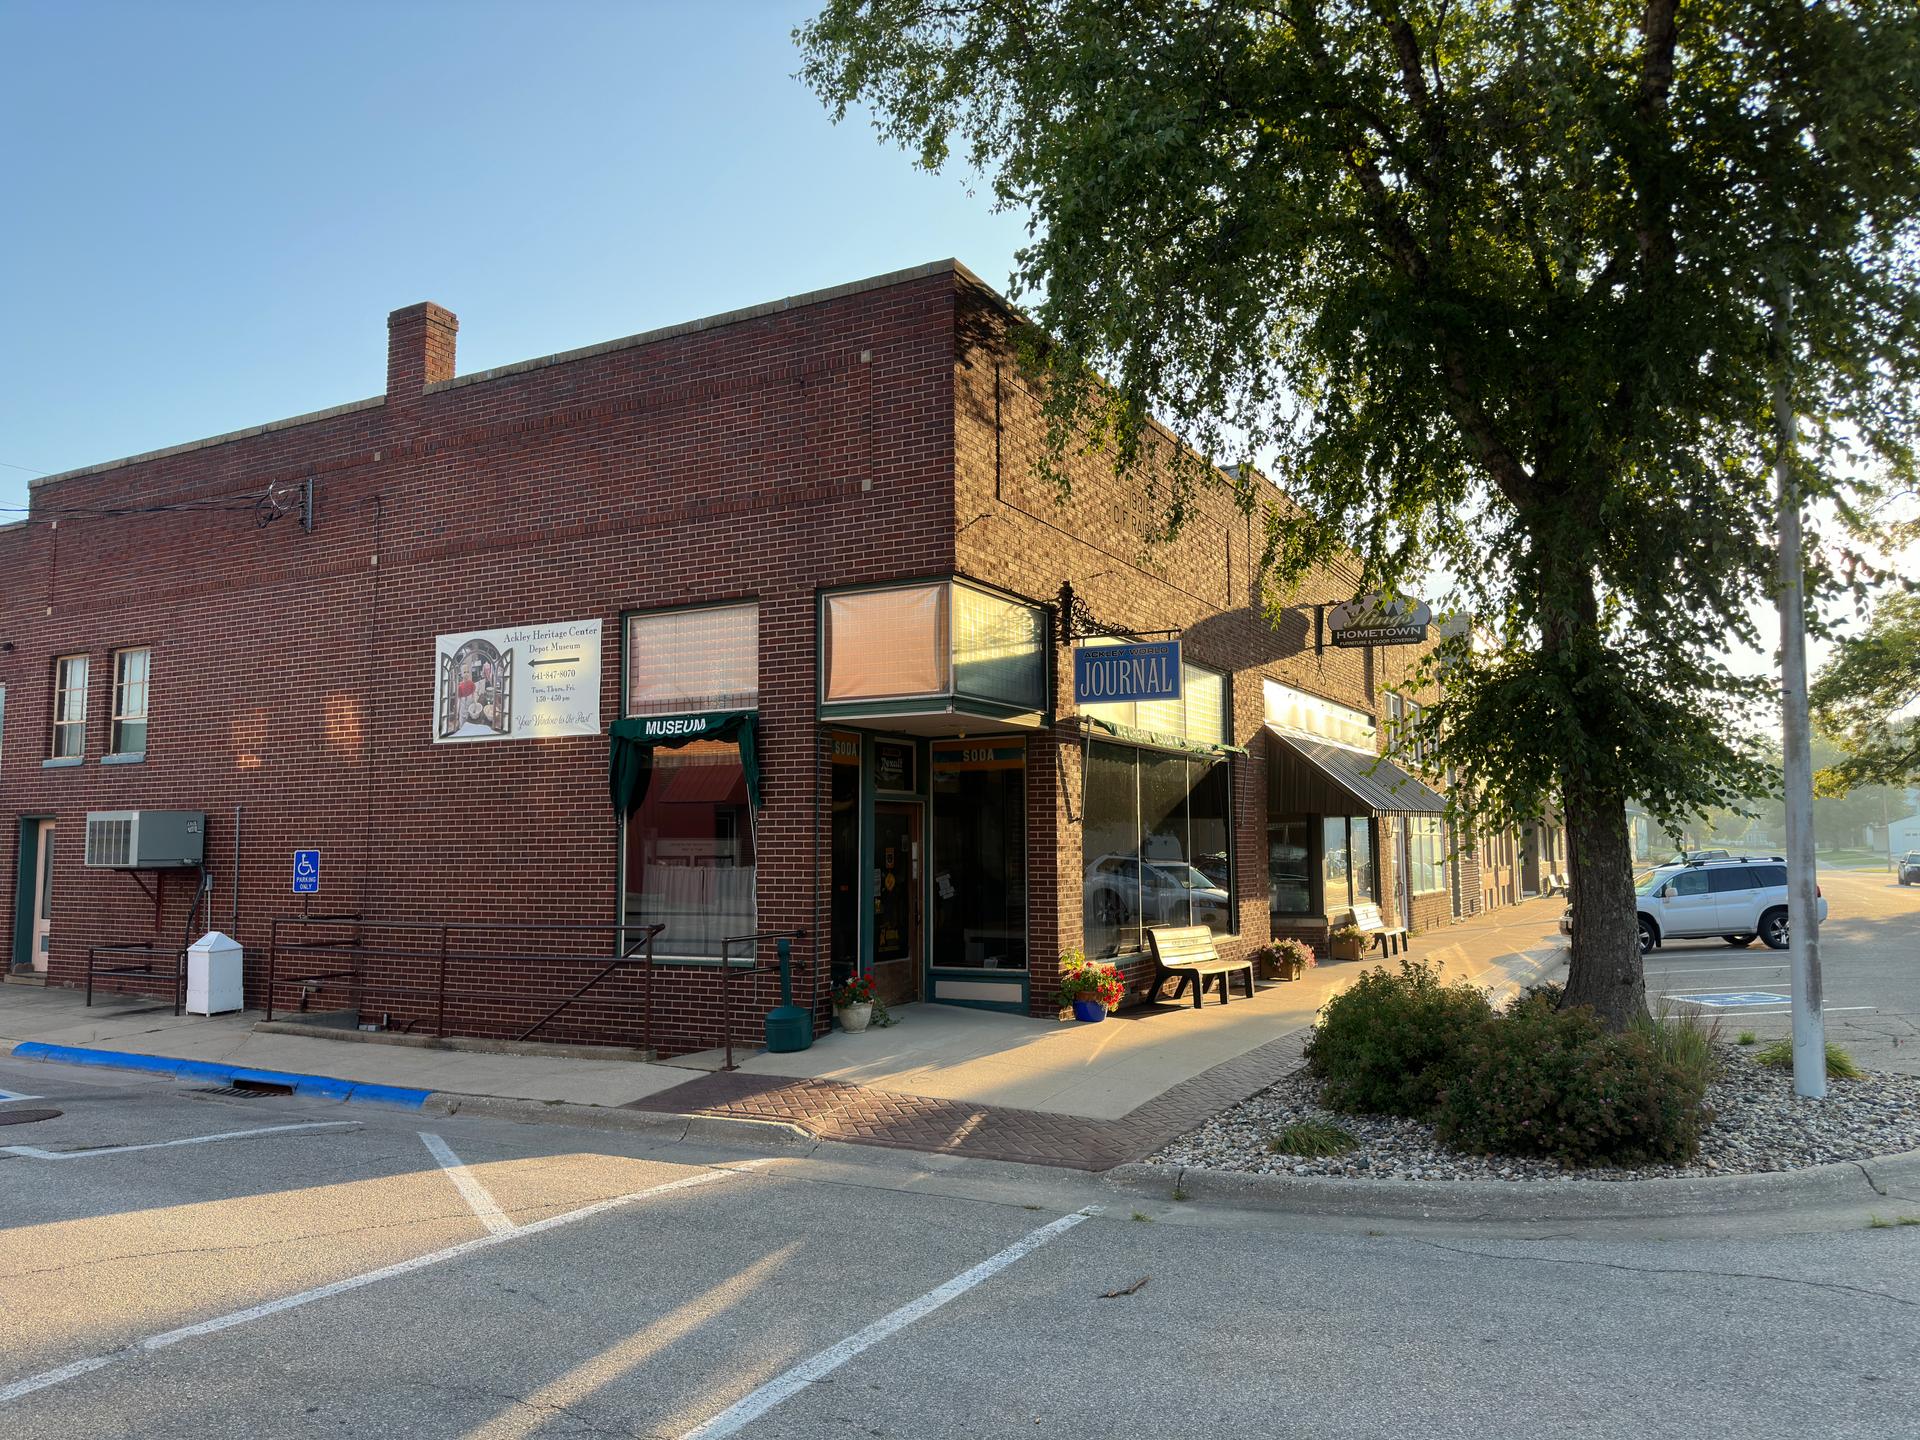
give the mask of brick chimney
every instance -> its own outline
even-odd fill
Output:
[[[389,345],[386,396],[389,402],[416,399],[428,384],[451,379],[455,372],[455,348],[458,320],[453,313],[432,302],[423,302],[389,313]]]

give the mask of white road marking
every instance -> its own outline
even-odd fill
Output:
[[[0,1152],[39,1160],[64,1161],[207,1143],[232,1139],[298,1131],[324,1129],[359,1128],[361,1121],[315,1122],[284,1125],[182,1138],[173,1140],[71,1151],[52,1151],[25,1145],[0,1146]]]
[[[510,1241],[581,1221],[643,1199],[728,1178],[732,1171],[717,1168],[597,1202],[575,1210],[462,1242],[442,1249],[187,1326],[147,1337],[118,1350],[70,1363],[0,1387],[0,1404],[138,1356],[165,1349],[181,1342],[228,1329],[391,1278],[406,1275]]]
[[[421,1139],[488,1231],[497,1234],[514,1229],[515,1225],[466,1165],[437,1133],[420,1132]]]
[[[794,1394],[825,1377],[872,1346],[941,1307],[1098,1212],[1102,1207],[1089,1206],[1037,1229],[991,1257],[750,1392],[739,1401],[683,1435],[679,1440],[717,1440],[735,1434]]]
[[[1783,970],[1788,968],[1786,961],[1773,965],[1761,965],[1718,967],[1696,967],[1684,969],[1672,969],[1659,971],[1656,978],[1682,974],[1730,974],[1745,971],[1764,971]]]
[[[0,1089],[0,1103],[41,1099],[43,1097],[31,1095]]]
[[[1702,1005],[1701,1009],[1713,1009],[1716,1013],[1732,1018],[1743,1018],[1759,1016],[1784,1016],[1793,1014],[1791,1009],[1751,1009],[1739,1007],[1723,1008]],[[1879,1006],[1858,1005],[1854,1006],[1823,1006],[1822,1014],[1854,1011],[1878,1010]],[[1694,1003],[1684,996],[1668,997]]]

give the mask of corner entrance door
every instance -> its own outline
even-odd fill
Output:
[[[875,985],[881,999],[889,1005],[919,999],[922,964],[921,804],[905,802],[875,802],[874,811],[872,866],[874,914],[873,948]]]
[[[55,822],[51,820],[38,821],[35,842],[35,872],[33,894],[33,917],[30,935],[30,956],[32,972],[45,975],[48,967],[51,919],[51,895],[53,868],[53,845],[55,834]]]

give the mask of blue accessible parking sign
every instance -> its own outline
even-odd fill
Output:
[[[320,851],[316,849],[294,851],[293,880],[292,891],[297,894],[319,893],[320,861]]]

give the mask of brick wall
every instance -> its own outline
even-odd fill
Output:
[[[1238,955],[1269,941],[1263,677],[1384,718],[1372,651],[1313,649],[1313,606],[1352,598],[1358,570],[1332,565],[1309,577],[1276,627],[1262,611],[1259,565],[1264,519],[1241,512],[1225,482],[1198,495],[1192,516],[1171,541],[1164,538],[1164,503],[1085,456],[1068,458],[1064,494],[1038,472],[1045,436],[1039,401],[1023,380],[1006,341],[1007,315],[990,294],[963,281],[955,381],[957,562],[962,573],[1037,601],[1050,600],[1067,580],[1102,622],[1136,632],[1180,630],[1189,661],[1232,674],[1230,739],[1249,751],[1231,760],[1239,934],[1216,942],[1223,955]],[[1082,740],[1067,727],[1058,726],[1032,743],[1029,768],[1032,1009],[1038,1015],[1053,1011],[1058,953],[1081,942],[1083,880],[1079,809]],[[1053,703],[1062,720],[1075,714],[1070,656],[1056,649]],[[1121,961],[1130,983],[1138,984],[1151,968],[1143,957]],[[1324,950],[1324,926],[1288,927]],[[1267,487],[1264,504],[1285,504],[1279,491]]]
[[[822,928],[813,608],[817,587],[952,569],[952,273],[932,267],[889,282],[497,373],[452,379],[453,317],[426,305],[393,316],[391,371],[385,396],[302,421],[74,474],[35,487],[33,519],[0,533],[0,678],[8,693],[0,778],[0,910],[12,924],[20,815],[57,818],[52,981],[78,983],[89,943],[182,938],[188,884],[169,889],[159,918],[130,875],[81,868],[83,815],[94,808],[204,809],[217,924],[228,925],[239,806],[239,937],[249,950],[249,1003],[261,1002],[269,918],[299,909],[288,889],[292,849],[323,850],[323,907],[392,919],[606,924],[616,917],[617,856],[602,737],[432,746],[434,636],[454,631],[598,617],[603,626],[602,724],[619,715],[619,620],[625,610],[757,597],[767,800],[759,831],[761,926]],[[454,1007],[451,1028],[504,1034],[585,977],[576,967],[528,975],[477,963],[467,981],[486,995]],[[110,650],[139,644],[153,649],[147,760],[105,767]],[[47,770],[51,658],[73,651],[93,657],[86,764]],[[665,974],[655,993],[656,1020],[692,1048],[718,1037],[717,973],[698,968]],[[633,986],[611,983],[542,1038],[630,1038]],[[317,497],[311,535],[290,514],[262,528],[240,497],[312,477]],[[207,508],[115,518],[74,518],[77,510],[189,504]],[[367,1005],[418,1020],[426,1001]]]
[[[299,911],[288,887],[293,848],[323,849],[322,911],[356,911],[382,922],[609,925],[617,915],[619,866],[602,737],[433,746],[434,638],[443,633],[597,617],[603,623],[602,725],[620,715],[620,616],[629,610],[757,598],[766,807],[758,822],[760,925],[810,931],[796,958],[827,954],[829,741],[815,721],[818,589],[954,571],[1042,602],[1068,579],[1102,621],[1134,631],[1181,630],[1191,661],[1232,673],[1232,778],[1239,933],[1220,946],[1231,955],[1268,941],[1262,677],[1383,717],[1389,658],[1313,645],[1312,606],[1351,598],[1358,573],[1336,564],[1310,577],[1275,626],[1260,603],[1261,516],[1242,514],[1225,487],[1202,492],[1178,537],[1164,540],[1160,503],[1087,460],[1071,461],[1064,495],[1038,475],[1043,423],[1005,343],[1006,308],[962,270],[936,266],[481,375],[456,374],[454,316],[426,303],[390,316],[388,381],[382,395],[327,412],[56,478],[36,486],[32,520],[0,531],[0,661],[8,701],[0,760],[0,913],[14,917],[20,816],[58,820],[52,981],[77,984],[90,943],[184,939],[188,885],[174,884],[156,907],[128,875],[81,868],[82,819],[89,809],[204,809],[217,925],[228,928],[239,836],[237,935],[249,949],[249,1003],[261,1003],[270,920]],[[1033,1009],[1053,1009],[1054,957],[1081,937],[1080,738],[1059,726],[1030,740],[1027,776]],[[586,977],[581,965],[527,965],[492,941],[452,949],[450,1030],[514,1034]],[[670,1052],[718,1042],[722,989],[712,967],[665,967],[653,987],[654,1026]],[[153,649],[147,760],[104,766],[113,648]],[[47,770],[52,658],[77,651],[93,658],[87,763]],[[541,1032],[542,1038],[635,1041],[642,990],[621,975]],[[438,931],[384,931],[384,947],[420,953],[388,968],[422,993],[438,982]],[[431,995],[368,997],[365,1010],[417,1028],[439,1022]],[[750,1044],[775,989],[767,976],[740,983],[735,1035]],[[1071,664],[1055,651],[1054,708],[1072,717]],[[1444,893],[1415,903],[1421,929],[1451,918]],[[247,498],[270,491],[285,514],[265,526]],[[549,952],[582,942],[552,932],[513,944]],[[1382,826],[1382,887],[1391,912],[1393,849]],[[294,513],[309,479],[316,493],[311,534]],[[824,1022],[824,965],[804,981]],[[77,512],[155,507],[158,512],[107,518]]]

